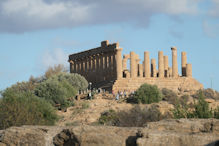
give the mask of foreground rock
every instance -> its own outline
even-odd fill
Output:
[[[87,126],[83,125],[71,127],[41,126],[34,126],[12,127],[0,132],[0,145],[7,145],[11,146],[18,145],[26,145],[30,146],[34,145],[45,146],[55,145],[57,146],[68,145],[95,146],[136,146],[134,145],[143,146],[147,145],[152,146],[188,146],[186,145],[198,146],[202,145],[213,146],[219,144],[219,120],[213,119],[182,119],[178,120],[165,120],[157,122],[153,122],[149,123],[144,127],[138,127],[128,128],[116,127],[94,126]]]

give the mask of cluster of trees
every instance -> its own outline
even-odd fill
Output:
[[[6,89],[1,91],[0,106],[0,129],[4,129],[11,126],[30,125],[53,125],[58,118],[55,112],[55,108],[59,108],[63,109],[73,104],[74,98],[78,90],[83,90],[87,88],[88,84],[85,78],[77,74],[72,74],[65,72],[63,65],[59,65],[49,68],[43,76],[36,78],[30,77],[29,81],[25,82],[17,83]]]

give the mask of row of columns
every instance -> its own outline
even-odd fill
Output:
[[[115,78],[116,78],[116,67],[120,65],[115,64],[119,58],[115,58],[119,56],[120,55],[117,55],[113,52],[109,52],[111,53],[101,54],[97,54],[93,56],[90,56],[86,58],[82,58],[79,60],[70,60],[70,69],[72,73],[76,73],[80,74],[86,78],[88,80],[93,82],[105,80],[109,80]],[[121,64],[120,66],[122,66]]]
[[[156,61],[155,59],[151,59],[151,63],[150,61],[149,52],[144,52],[144,59],[143,64],[139,64],[139,60],[140,62],[138,55],[134,52],[130,52],[130,55],[124,55],[122,62],[123,66],[123,72],[124,70],[127,74],[127,60],[130,59],[130,76],[131,78],[140,77],[147,77],[145,78],[154,77],[160,77],[158,78],[171,77],[175,78],[179,77],[178,71],[177,54],[177,50],[176,46],[171,48],[172,52],[172,67],[169,67],[169,61],[168,56],[164,56],[163,51],[159,51],[158,56],[158,70],[157,72],[156,65]],[[182,52],[181,55],[181,60],[182,76],[188,77],[192,77],[192,65],[187,63],[187,59],[186,52]],[[150,67],[151,65],[151,69]]]

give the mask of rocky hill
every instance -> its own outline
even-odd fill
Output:
[[[215,146],[219,144],[219,120],[213,119],[182,119],[178,120],[164,120],[157,122],[153,122],[149,123],[143,127],[139,128],[135,127],[131,128],[120,127],[100,126],[90,126],[86,125],[72,126],[50,126],[32,126],[12,127],[0,132],[0,146],[13,146],[17,145],[21,146],[25,145],[32,146],[71,146],[69,145],[78,146],[146,146],[144,145],[157,146],[199,146],[203,145],[210,146]]]
[[[78,146],[143,146],[147,145],[152,146],[198,146],[202,145],[209,146],[214,146],[219,145],[219,120],[215,119],[182,119],[178,120],[174,119],[166,119],[156,122],[151,122],[145,123],[143,127],[126,127],[104,126],[98,124],[97,122],[103,112],[111,109],[115,111],[128,111],[137,105],[123,102],[123,99],[116,101],[111,97],[100,95],[96,95],[95,99],[91,100],[85,100],[83,99],[76,101],[74,106],[68,108],[66,112],[62,111],[57,111],[60,118],[56,125],[57,126],[33,126],[11,127],[5,130],[0,131],[0,146],[14,146],[16,145],[21,146],[25,145],[26,146],[71,146],[69,145]],[[161,114],[170,113],[174,106],[166,101],[160,101],[162,102],[145,105],[140,104],[139,107],[146,108],[155,107],[159,110]],[[212,108],[217,108],[219,102],[209,98],[207,101]]]

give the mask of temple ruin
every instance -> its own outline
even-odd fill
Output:
[[[119,43],[109,44],[109,41],[102,41],[100,47],[81,52],[75,54],[69,55],[70,71],[72,73],[77,73],[83,76],[90,82],[91,82],[93,87],[107,89],[105,90],[116,92],[121,91],[132,92],[139,88],[143,84],[145,83],[157,85],[160,88],[165,88],[173,90],[177,92],[184,92],[195,91],[203,88],[203,85],[196,80],[192,76],[192,65],[187,62],[187,56],[186,52],[181,52],[181,75],[179,75],[177,57],[177,47],[171,47],[172,55],[172,68],[169,64],[169,57],[164,55],[163,51],[158,51],[158,62],[153,58],[150,61],[150,55],[148,51],[144,52],[144,61],[140,62],[141,61],[138,55],[134,52],[130,52],[130,54],[126,54],[122,56],[122,51],[123,49],[119,47]],[[128,60],[130,60],[130,69],[128,69],[127,64]],[[157,63],[159,68],[157,70]]]

